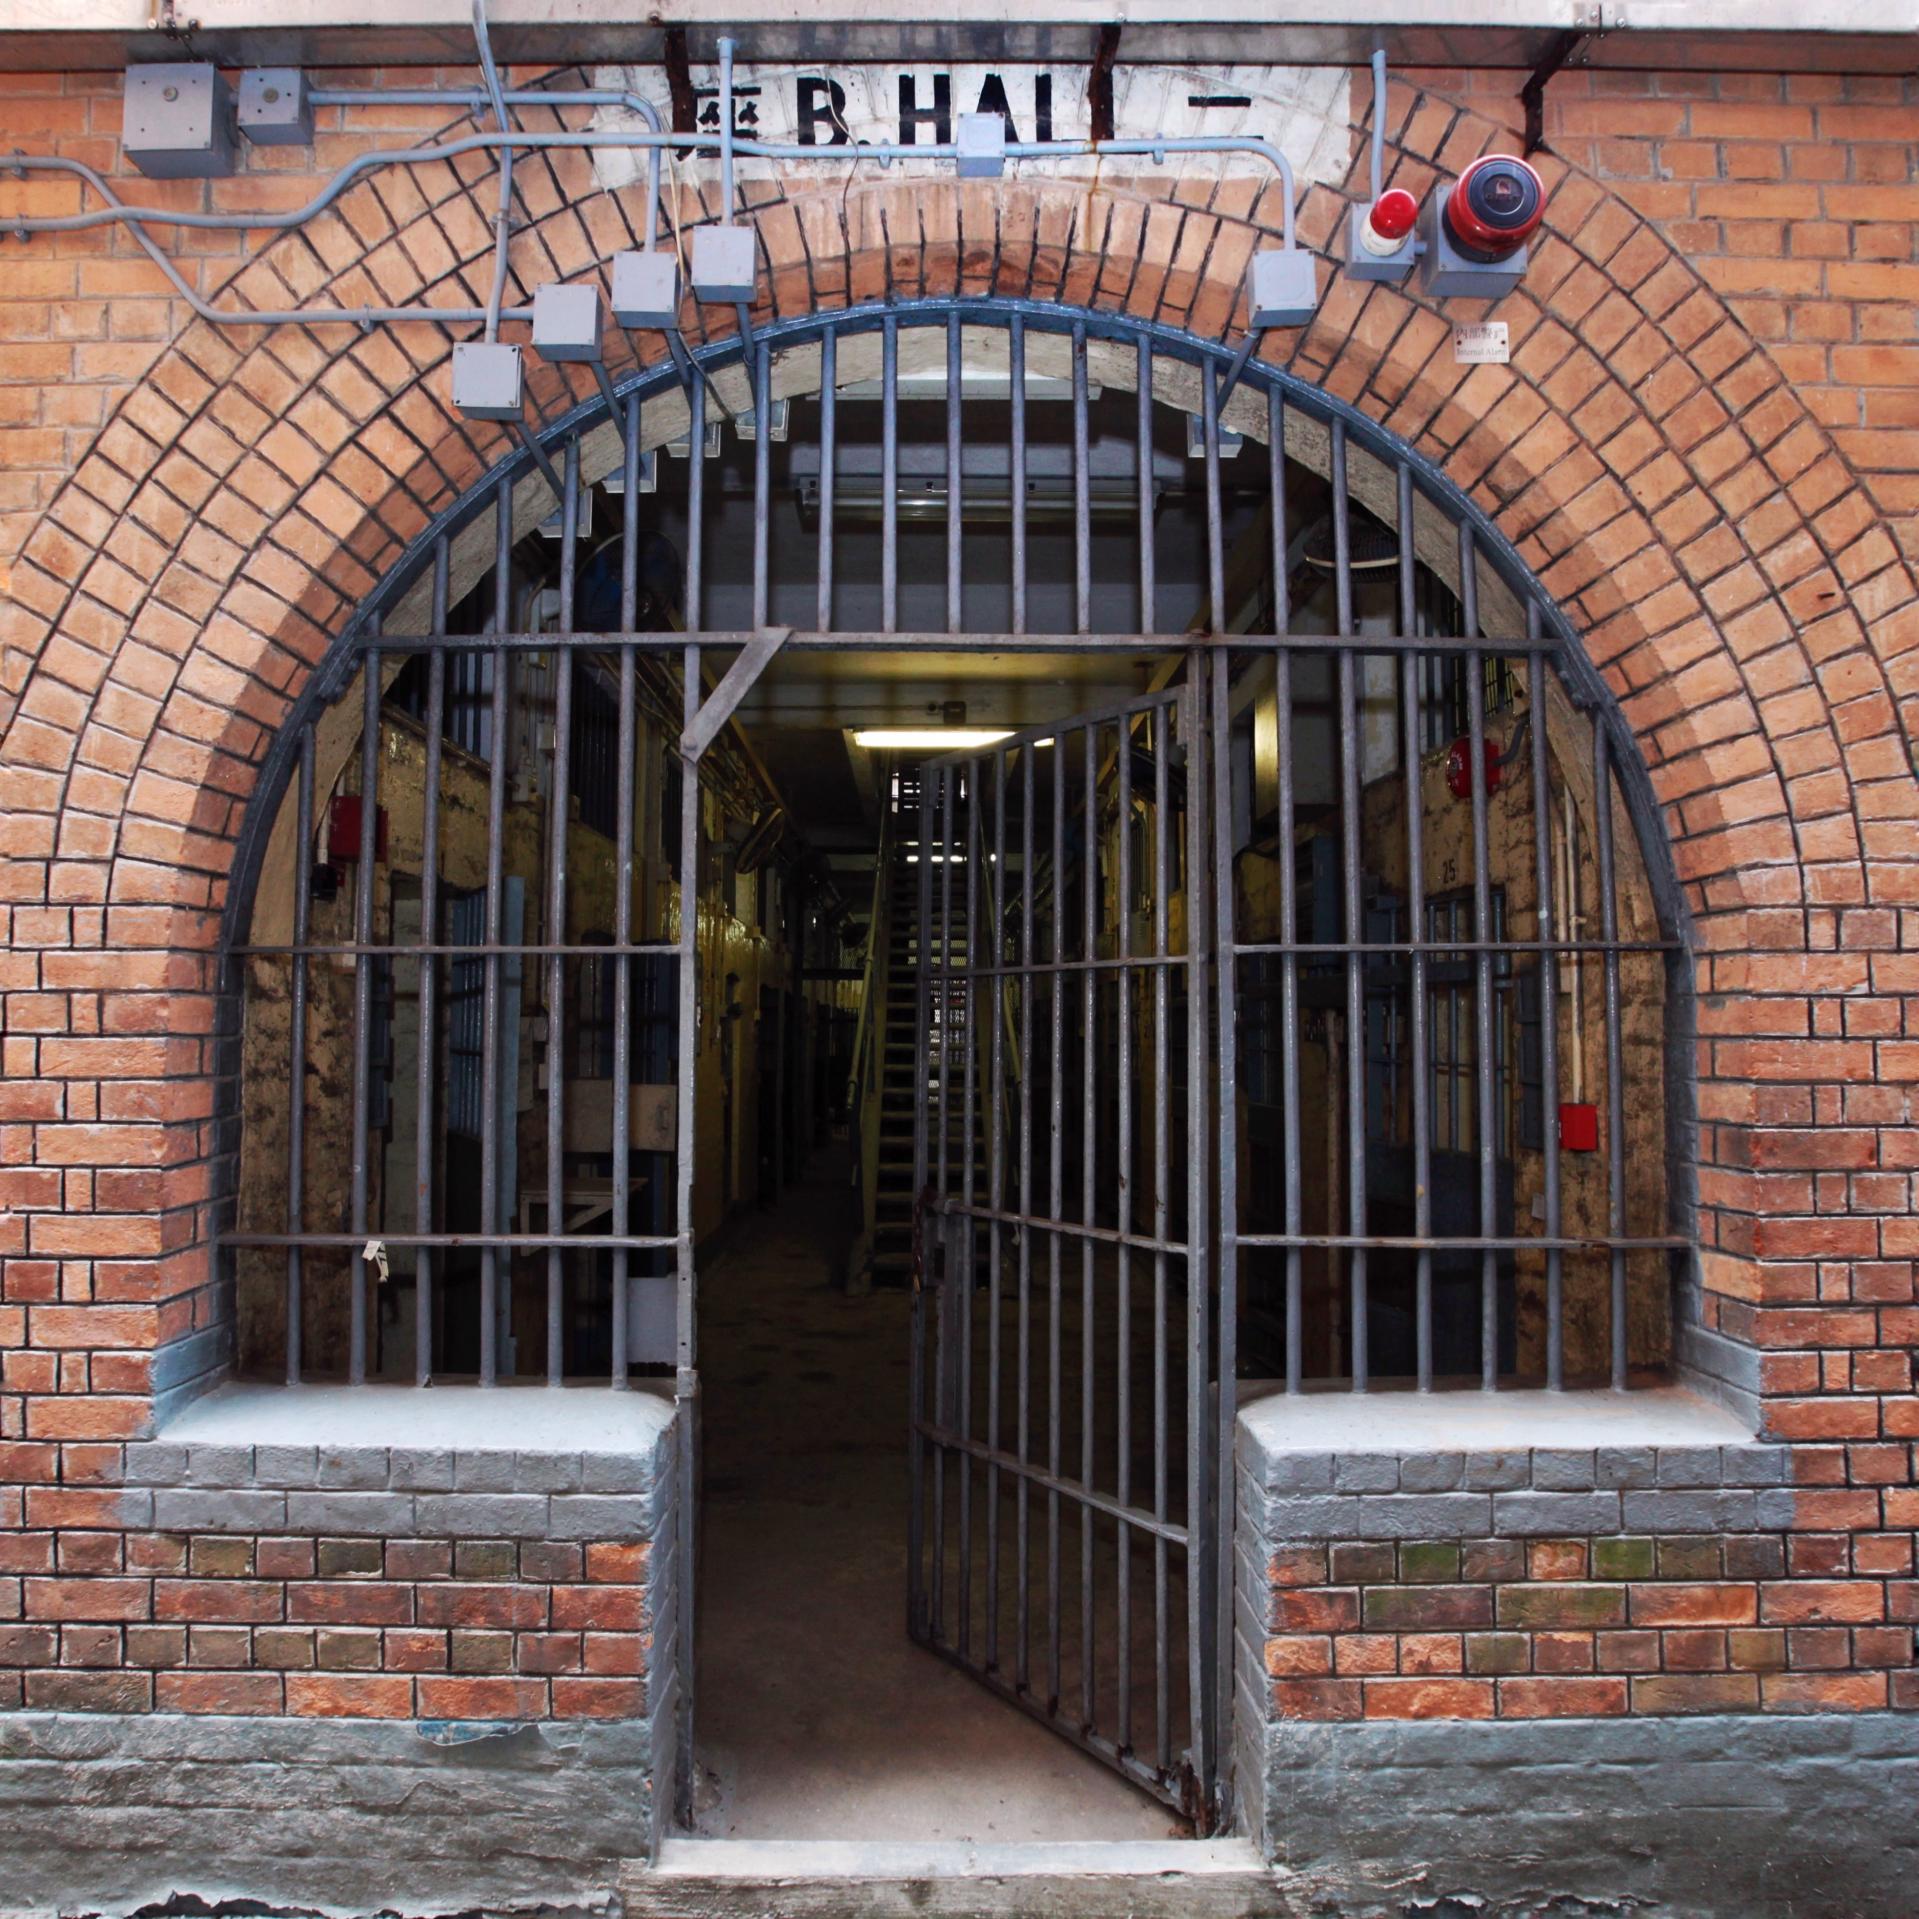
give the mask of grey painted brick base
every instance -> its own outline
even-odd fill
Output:
[[[584,1721],[510,1726],[145,1715],[0,1715],[0,1914],[125,1913],[176,1893],[353,1914],[604,1905],[612,1896],[618,1861],[646,1854],[654,1822],[652,1729],[645,1723]]]
[[[1270,1734],[1261,1808],[1267,1845],[1303,1912],[1351,1919],[1617,1913],[1639,1919],[1910,1919],[1919,1904],[1919,1716],[1884,1714],[1543,1721],[1287,1723]]]

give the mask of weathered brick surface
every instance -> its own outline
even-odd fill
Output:
[[[1,1535],[20,1570],[0,1635],[0,1672],[29,1709],[445,1719],[650,1718],[671,1668],[653,1649],[672,1621],[671,1444],[632,1454],[490,1453],[405,1448],[191,1445],[149,1442],[128,1446],[120,1475],[126,1489],[101,1493],[84,1530],[24,1530]],[[453,1489],[506,1476],[546,1490],[513,1494],[515,1526],[499,1527],[500,1494]],[[50,1489],[29,1489],[30,1508],[60,1497]]]
[[[1824,1531],[1790,1478],[1793,1450],[1773,1445],[1626,1447],[1426,1455],[1267,1453],[1242,1434],[1239,1517],[1241,1683],[1281,1718],[1307,1720],[1781,1712],[1919,1707],[1911,1619],[1919,1618],[1909,1533]],[[1595,1501],[1578,1526],[1539,1536],[1532,1523],[1546,1500]],[[1436,1494],[1403,1488],[1413,1478],[1500,1489]],[[1372,1488],[1346,1496],[1330,1490],[1343,1480]]]
[[[1889,1690],[1874,1638],[1909,1586],[1916,1440],[1913,1178],[1919,1172],[1919,322],[1914,321],[1915,148],[1910,80],[1567,71],[1553,81],[1546,128],[1551,212],[1524,289],[1503,303],[1514,359],[1455,368],[1443,317],[1406,291],[1329,278],[1316,323],[1262,349],[1399,432],[1482,504],[1567,612],[1619,699],[1664,807],[1697,935],[1701,1279],[1687,1356],[1763,1406],[1765,1429],[1792,1447],[1793,1518],[1764,1516],[1775,1489],[1745,1483],[1326,1488],[1313,1536],[1347,1537],[1359,1507],[1391,1508],[1396,1551],[1460,1540],[1463,1563],[1531,1546],[1719,1539],[1722,1563],[1787,1548],[1783,1586],[1861,1582],[1882,1596],[1840,1622],[1540,1628],[1618,1633],[1636,1710],[1684,1710],[1758,1686],[1762,1705],[1848,1707]],[[20,1616],[0,1702],[154,1705],[156,1672],[192,1633],[243,1632],[292,1711],[416,1710],[431,1634],[417,1596],[439,1572],[390,1576],[415,1609],[398,1622],[295,1621],[295,1583],[349,1590],[347,1563],[301,1568],[302,1541],[453,1537],[458,1488],[331,1486],[325,1479],[206,1489],[162,1477],[122,1491],[156,1400],[220,1363],[205,1244],[215,1179],[213,955],[235,833],[274,728],[332,637],[406,543],[483,473],[501,440],[447,403],[447,341],[420,329],[220,330],[190,317],[126,236],[105,230],[11,252],[0,292],[0,1620]],[[1240,271],[1271,199],[1250,206],[1234,182],[1081,192],[1028,179],[931,191],[868,176],[767,195],[762,315],[958,287],[1089,302],[1205,332],[1237,327]],[[470,301],[488,240],[482,166],[367,181],[301,236],[197,234],[181,249],[201,290],[244,305],[298,296]],[[1518,124],[1517,75],[1402,75],[1389,104],[1395,177],[1423,190]],[[7,140],[118,169],[116,75],[5,76]],[[637,234],[637,196],[574,207],[578,165],[515,242],[516,281],[593,270],[593,254]],[[593,1547],[614,1536],[587,1505],[474,1492],[468,1548]],[[306,156],[248,155],[230,182],[138,188],[246,207],[304,199]],[[555,1629],[508,1630],[553,1710],[609,1710],[631,1681],[553,1670]],[[1418,1684],[1385,1697],[1476,1713],[1489,1693],[1438,1683],[1447,1634],[1409,1626]],[[1515,1709],[1599,1710],[1568,1673],[1499,1669]],[[345,129],[328,109],[320,148],[329,164],[435,117],[402,111]],[[1725,1669],[1668,1671],[1655,1636],[1725,1633]],[[1770,1675],[1734,1664],[1734,1634],[1785,1632],[1787,1665]],[[0,184],[0,210],[65,208],[71,189],[41,181]],[[1341,196],[1315,188],[1300,233],[1324,249],[1339,228]],[[1303,1680],[1330,1712],[1386,1675]],[[549,411],[584,391],[572,374],[536,368],[535,399]],[[204,1541],[255,1541],[252,1579],[205,1558]],[[566,1586],[549,1561],[472,1579]],[[392,1670],[298,1668],[312,1646]],[[1495,1618],[1481,1656],[1504,1661],[1512,1639]],[[1718,1641],[1687,1638],[1680,1655],[1716,1659]]]

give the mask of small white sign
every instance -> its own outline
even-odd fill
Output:
[[[1506,364],[1510,359],[1508,322],[1494,321],[1457,325],[1453,334],[1453,356],[1456,364]]]

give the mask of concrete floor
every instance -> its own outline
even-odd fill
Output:
[[[698,1738],[701,1771],[698,1832],[713,1838],[1012,1842],[1162,1840],[1187,1831],[1171,1811],[909,1640],[905,1631],[907,1300],[903,1291],[850,1299],[838,1286],[852,1207],[841,1154],[822,1150],[777,1210],[744,1221],[724,1253],[702,1270],[700,1302],[704,1475]]]

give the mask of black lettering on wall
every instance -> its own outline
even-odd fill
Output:
[[[917,145],[917,128],[922,124],[930,124],[934,130],[934,144],[949,145],[952,140],[951,82],[950,73],[941,72],[933,75],[933,106],[926,108],[918,106],[914,75],[902,73],[899,80],[899,145],[910,146]]]
[[[1002,117],[1006,141],[1010,144],[1019,144],[1021,139],[1013,114],[1002,77],[996,73],[989,73],[984,77],[975,111],[981,114],[997,113]]]
[[[824,77],[806,76],[797,81],[796,114],[798,144],[809,146],[820,144],[819,129],[826,128],[828,136],[823,143],[832,146],[850,145],[850,135],[845,118],[847,100],[844,88],[837,82]]]

